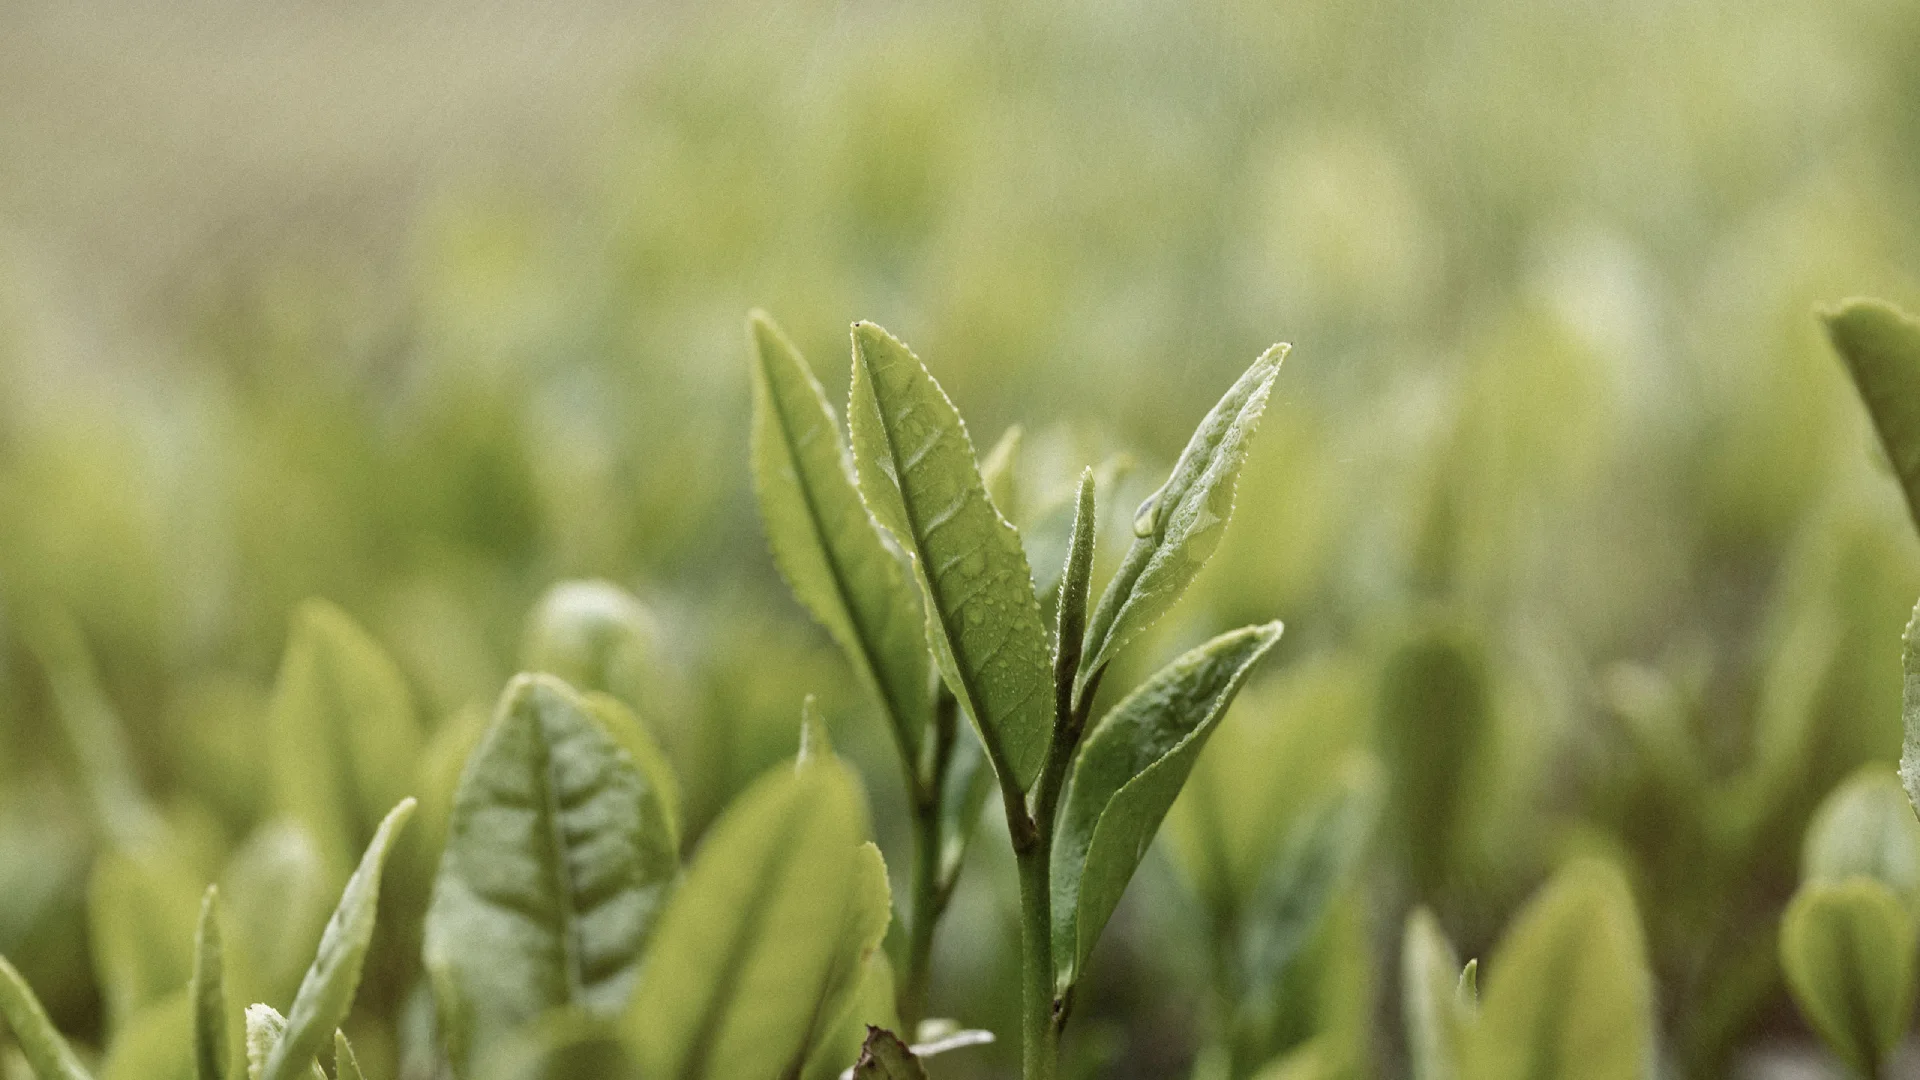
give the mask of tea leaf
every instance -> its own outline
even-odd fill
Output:
[[[644,1075],[655,1080],[710,1080],[781,1075],[816,1037],[843,989],[856,983],[861,947],[889,917],[883,876],[875,876],[874,852],[861,846],[866,826],[858,786],[844,763],[829,758],[803,769],[776,768],[748,788],[713,825],[685,877],[660,918],[641,979],[622,1024]]]
[[[478,1062],[480,1080],[583,1080],[587,1078],[619,1078],[635,1076],[631,1054],[612,1023],[574,1008],[563,1006],[511,1032],[493,1044],[486,1057]]]
[[[755,312],[750,318],[755,347],[752,453],[755,492],[774,559],[796,597],[828,631],[881,704],[898,745],[909,763],[917,763],[928,712],[929,663],[920,605],[897,560],[874,523],[857,487],[851,458],[832,408],[804,360],[766,314]]]
[[[1905,495],[1910,514],[1920,526],[1920,323],[1891,305],[1875,300],[1853,299],[1822,315],[1830,341],[1846,363]]]
[[[246,1008],[244,1019],[248,1075],[249,1080],[261,1080],[267,1060],[273,1048],[286,1032],[286,1020],[279,1012],[266,1004],[257,1003]],[[310,1062],[309,1077],[313,1080],[328,1080],[318,1060]]]
[[[529,616],[522,641],[521,657],[524,670],[554,674],[580,691],[617,694],[635,691],[644,681],[658,633],[654,618],[638,599],[614,584],[600,579],[559,582],[544,593]]]
[[[284,1030],[266,1055],[259,1080],[290,1080],[308,1071],[327,1036],[343,1022],[352,1003],[374,927],[382,872],[395,837],[414,811],[415,803],[410,797],[400,802],[382,821],[354,873],[350,877],[322,938],[314,961],[295,996]]]
[[[1916,934],[1913,916],[1884,883],[1857,877],[1837,882],[1819,881],[1805,883],[1788,906],[1781,925],[1780,956],[1788,985],[1803,1013],[1833,1051],[1862,1076],[1881,1076],[1880,1067],[1907,1030],[1914,995]]]
[[[237,1002],[289,1000],[296,990],[328,920],[334,902],[320,850],[305,828],[290,821],[270,822],[256,829],[229,862],[221,879],[223,944],[233,985],[229,995]]]
[[[1453,859],[1466,812],[1463,802],[1472,789],[1460,781],[1469,772],[1492,725],[1492,706],[1485,664],[1474,642],[1464,635],[1442,628],[1418,632],[1389,656],[1382,677],[1377,709],[1378,742],[1389,774],[1393,835],[1421,893],[1428,896],[1439,887]]]
[[[1049,649],[1028,563],[1018,534],[990,501],[977,467],[973,446],[958,412],[918,358],[879,327],[864,322],[855,325],[851,425],[860,488],[878,521],[910,552],[927,601],[927,636],[945,681],[979,729],[989,760],[1004,781],[1024,790],[1037,774],[1052,730],[1053,699]]]
[[[1122,700],[1090,732],[1066,793],[1051,856],[1055,964],[1061,984],[1073,983],[1204,745],[1255,664],[1280,637],[1282,626],[1277,622],[1224,634],[1176,659]]]
[[[204,896],[195,937],[193,972],[189,992],[193,1005],[193,1054],[198,1080],[226,1080],[232,1053],[229,1043],[228,1012],[224,978],[224,952],[220,935],[218,893],[217,886],[209,886]]]
[[[1521,912],[1494,953],[1464,1075],[1480,1080],[1643,1080],[1652,1052],[1651,988],[1638,916],[1626,881],[1614,866],[1596,859],[1580,859],[1561,870]]]
[[[504,692],[495,721],[469,761],[458,790],[426,923],[424,954],[435,980],[450,1059],[464,1073],[487,1054],[489,1042],[560,1006],[578,1006],[593,1014],[612,1015],[625,1005],[643,947],[678,868],[676,845],[660,795],[581,695],[550,675],[521,675]],[[605,707],[625,711],[609,698]]]
[[[867,964],[852,999],[833,1028],[818,1045],[798,1080],[835,1080],[852,1072],[848,1064],[858,1059],[868,1028],[875,1026],[892,1029],[899,1026],[894,978],[886,952],[882,950],[875,953]]]
[[[1011,522],[1020,519],[1018,506],[1017,467],[1024,431],[1019,424],[1008,427],[980,460],[979,471],[989,498],[1003,518]]]
[[[1893,772],[1882,766],[1865,766],[1833,792],[1819,807],[1807,828],[1802,848],[1802,877],[1804,881],[1838,882],[1856,876],[1880,881],[1911,909],[1920,906],[1920,823]]]
[[[100,1080],[195,1080],[193,1002],[186,988],[181,987],[165,997],[144,1007],[125,1022],[117,1025],[99,1069]]]
[[[335,1068],[335,1080],[364,1080],[363,1074],[351,1045],[344,1033],[336,1029],[334,1036]]]
[[[1097,526],[1093,469],[1083,471],[1077,494],[1074,519],[1061,581],[1055,638],[1055,685],[1060,686],[1073,677],[1080,667]]]
[[[1218,545],[1232,512],[1237,478],[1288,346],[1276,344],[1253,363],[1200,423],[1161,488],[1135,513],[1135,540],[1102,595],[1088,625],[1079,684],[1081,688],[1136,636],[1157,621],[1177,600]]]
[[[136,854],[113,849],[97,858],[88,886],[89,931],[97,976],[113,1025],[125,1024],[146,1007],[183,987],[193,970],[192,942],[200,889],[192,872],[166,849],[149,847]]]
[[[780,1076],[800,1076],[830,1044],[832,1032],[857,1001],[863,975],[879,947],[890,920],[891,895],[884,862],[878,847],[869,842],[859,846],[854,862],[854,884],[850,902],[842,909],[839,939],[833,950],[831,963],[819,986],[818,1007],[800,1047]]]
[[[1459,1080],[1462,1047],[1473,1018],[1462,991],[1464,974],[1452,945],[1429,910],[1420,907],[1408,918],[1403,941],[1401,973],[1404,1015],[1413,1080]]]
[[[344,879],[354,852],[364,844],[387,809],[406,796],[423,739],[405,682],[396,666],[375,641],[336,606],[311,599],[297,609],[271,703],[268,720],[269,750],[277,808],[306,827],[318,845],[334,884]]]
[[[905,1043],[889,1031],[875,1027],[869,1029],[858,1060],[853,1070],[854,1080],[927,1080],[927,1075],[918,1058]]]
[[[53,1026],[39,1000],[11,964],[0,956],[0,1012],[38,1080],[92,1080],[66,1041]]]

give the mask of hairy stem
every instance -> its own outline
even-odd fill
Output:
[[[1031,833],[1024,850],[1016,843],[1020,890],[1023,981],[1022,1001],[1023,1080],[1055,1080],[1060,1029],[1057,1019],[1051,939],[1051,902],[1049,852],[1037,832]]]

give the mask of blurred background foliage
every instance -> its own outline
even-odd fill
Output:
[[[1407,907],[1429,903],[1467,956],[1482,953],[1527,894],[1570,853],[1610,853],[1634,882],[1655,968],[1663,1064],[1672,1076],[1757,1075],[1810,1041],[1781,988],[1773,937],[1812,808],[1857,766],[1898,756],[1899,632],[1920,582],[1920,553],[1813,308],[1861,292],[1920,307],[1920,9],[1902,0],[1371,0],[638,6],[233,4],[6,5],[0,16],[0,592],[0,938],[68,1031],[95,1038],[112,1019],[90,965],[85,899],[103,826],[57,708],[93,709],[125,729],[127,770],[215,868],[237,851],[274,858],[260,748],[292,612],[308,596],[338,603],[396,659],[426,741],[498,695],[536,600],[556,580],[605,577],[639,597],[649,640],[604,676],[660,731],[685,788],[689,841],[744,782],[791,749],[801,695],[818,693],[839,747],[865,765],[882,845],[900,869],[900,795],[874,709],[773,572],[746,486],[746,309],[772,310],[843,402],[847,322],[868,317],[913,343],[987,442],[1025,423],[1012,517],[1056,524],[1080,463],[1108,460],[1120,476],[1105,514],[1116,538],[1221,386],[1275,338],[1295,343],[1220,555],[1124,678],[1217,630],[1280,616],[1289,632],[1208,753],[1098,959],[1076,1015],[1072,1055],[1090,1075],[1231,1074],[1310,1042],[1339,1075],[1398,1075],[1393,946]],[[1384,792],[1374,857],[1352,870],[1289,976],[1284,1015],[1223,1022],[1220,945],[1259,894],[1263,867],[1342,789]],[[935,1010],[1010,1032],[1015,967],[1011,862],[983,843],[941,938]],[[971,1066],[1007,1069],[1009,1041]]]

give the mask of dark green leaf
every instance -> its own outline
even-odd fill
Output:
[[[1920,323],[1887,303],[1855,298],[1822,315],[1829,338],[1845,362],[1865,404],[1906,497],[1911,516],[1920,525]]]
[[[308,600],[297,609],[269,711],[269,751],[277,809],[305,826],[318,846],[335,885],[344,879],[356,852],[368,841],[385,811],[408,794],[423,739],[405,682],[396,666],[376,642],[341,610],[321,600]]]
[[[1281,625],[1277,622],[1224,634],[1178,658],[1118,703],[1089,733],[1065,797],[1051,855],[1055,963],[1062,983],[1072,984],[1207,740],[1255,664],[1280,637]]]
[[[27,1061],[39,1080],[92,1080],[66,1041],[53,1026],[39,1000],[11,964],[0,956],[0,1011]]]
[[[1492,724],[1491,696],[1483,659],[1471,640],[1456,632],[1440,629],[1420,632],[1387,658],[1377,709],[1378,742],[1389,776],[1388,791],[1392,806],[1392,833],[1422,895],[1429,896],[1438,889],[1452,861],[1466,813],[1464,798],[1473,789],[1460,778],[1469,775]]]
[[[918,1058],[906,1044],[891,1032],[880,1028],[869,1028],[859,1059],[853,1070],[854,1080],[927,1080],[927,1075]]]
[[[929,661],[920,606],[895,555],[875,526],[856,484],[851,458],[830,405],[803,358],[763,312],[750,317],[755,348],[752,456],[755,492],[774,559],[797,598],[829,632],[882,705],[897,742],[910,763],[917,763],[928,712]]]
[[[1875,880],[1857,877],[1837,882],[1815,881],[1805,884],[1789,905],[1781,924],[1780,955],[1787,982],[1801,1010],[1831,1049],[1862,1076],[1873,1077],[1907,1030],[1914,997],[1916,939],[1914,917],[1889,888]]]
[[[1238,475],[1288,346],[1277,344],[1255,361],[1199,424],[1164,484],[1135,515],[1135,540],[1106,589],[1088,624],[1081,684],[1105,666],[1130,641],[1160,618],[1177,600],[1218,545],[1232,511]]]
[[[434,977],[450,1058],[463,1073],[487,1054],[491,1041],[556,1008],[575,1005],[592,1014],[613,1016],[627,1001],[645,943],[677,871],[677,851],[661,796],[581,695],[551,675],[522,675],[506,688],[493,725],[471,757],[455,798],[448,836],[427,917],[424,954]]]
[[[324,1042],[344,1020],[352,1004],[374,928],[383,868],[395,837],[415,809],[413,798],[403,799],[381,822],[355,871],[348,880],[339,903],[324,932],[315,959],[294,998],[283,1034],[274,1042],[265,1059],[259,1080],[291,1080],[310,1071]]]
[[[1495,951],[1463,1075],[1479,1080],[1644,1080],[1652,1052],[1652,993],[1638,917],[1629,887],[1617,868],[1595,858],[1571,862],[1525,907]]]
[[[874,851],[861,845],[867,825],[857,784],[845,765],[830,757],[803,769],[777,768],[748,788],[717,821],[660,919],[641,979],[622,1023],[648,1080],[720,1080],[783,1075],[830,1021],[837,995],[857,982],[863,943],[875,941],[888,916],[884,874],[876,874]]]
[[[1075,504],[1075,515],[1061,578],[1061,590],[1057,606],[1057,624],[1055,638],[1055,686],[1063,686],[1074,677],[1080,666],[1097,527],[1094,472],[1089,468],[1082,473]]]
[[[917,357],[876,325],[855,325],[851,426],[860,487],[876,517],[911,555],[927,599],[927,636],[943,677],[978,728],[990,761],[1004,780],[1024,790],[1040,768],[1052,727],[1053,697],[1048,643],[1026,557],[1017,532],[993,506],[978,472],[973,446],[958,412]]]
[[[224,954],[219,925],[218,888],[210,885],[204,896],[195,937],[193,972],[190,984],[190,996],[193,1003],[193,1054],[198,1080],[226,1080],[233,1053],[229,1043],[228,1010],[224,979]]]

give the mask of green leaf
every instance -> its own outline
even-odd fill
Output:
[[[943,787],[940,814],[942,845],[939,864],[939,877],[944,882],[952,882],[957,878],[986,803],[994,791],[993,774],[984,749],[976,735],[964,729],[957,732]]]
[[[463,1074],[487,1054],[491,1042],[555,1008],[572,1005],[599,1016],[614,1016],[628,999],[646,940],[678,870],[677,849],[661,797],[585,699],[552,675],[521,675],[508,684],[492,726],[469,761],[458,791],[426,921],[424,956],[434,978],[450,1059]]]
[[[364,1080],[364,1076],[351,1045],[343,1031],[336,1029],[334,1034],[335,1080]]]
[[[927,601],[927,637],[944,679],[978,728],[989,759],[1002,780],[1024,790],[1038,773],[1052,729],[1053,697],[1049,648],[1026,556],[1015,528],[994,508],[978,471],[973,446],[958,412],[921,362],[905,346],[871,323],[855,324],[851,414],[852,439],[860,487],[876,518],[910,552]]]
[[[278,1011],[263,1003],[257,1003],[248,1007],[244,1017],[248,1080],[261,1080],[268,1059],[273,1049],[283,1036],[287,1027],[287,1021]],[[313,1059],[310,1063],[309,1080],[328,1080],[318,1061]]]
[[[889,914],[884,879],[871,846],[862,846],[867,823],[857,783],[844,764],[829,758],[802,769],[776,768],[748,788],[716,822],[662,916],[624,1026],[648,1080],[712,1080],[789,1075],[847,994]]]
[[[927,1075],[918,1058],[906,1044],[890,1031],[875,1027],[869,1029],[853,1072],[854,1080],[927,1080]]]
[[[1822,315],[1830,341],[1843,359],[1862,398],[1904,492],[1911,515],[1920,526],[1920,323],[1891,305],[1875,300],[1853,299]]]
[[[1920,605],[1917,605],[1903,635],[1903,694],[1902,711],[1904,731],[1903,746],[1899,769],[1902,783],[1911,804],[1920,813]]]
[[[1095,483],[1093,469],[1084,470],[1079,485],[1075,505],[1075,514],[1062,575],[1055,638],[1055,686],[1063,686],[1074,677],[1080,667],[1097,528],[1095,508]]]
[[[896,989],[891,966],[884,949],[875,953],[869,961],[851,1000],[834,1026],[819,1043],[801,1073],[799,1080],[838,1080],[858,1057],[869,1027],[876,1026],[892,1029],[900,1026],[896,1005]]]
[[[324,932],[315,959],[293,1000],[284,1034],[275,1041],[266,1056],[258,1080],[289,1080],[308,1072],[327,1037],[343,1022],[352,1004],[374,928],[383,868],[395,837],[416,808],[413,798],[403,799],[382,821],[349,881]]]
[[[1461,1080],[1460,1055],[1474,1017],[1462,991],[1464,975],[1456,953],[1431,911],[1420,907],[1408,917],[1403,941],[1401,974],[1404,1018],[1413,1080]]]
[[[1857,877],[1838,882],[1818,881],[1805,883],[1786,909],[1781,928],[1780,954],[1789,987],[1799,1007],[1835,1054],[1861,1075],[1873,1078],[1907,1029],[1914,996],[1916,939],[1914,917],[1889,888],[1875,880]]]
[[[226,1080],[233,1053],[229,1044],[228,1011],[224,977],[224,953],[219,925],[218,886],[209,886],[204,895],[194,943],[194,961],[189,993],[193,1004],[193,1056],[198,1080]]]
[[[602,580],[581,580],[556,583],[540,597],[526,623],[521,652],[523,670],[553,674],[582,692],[635,695],[648,682],[659,635],[656,619],[636,597],[613,583]],[[643,703],[627,699],[636,707]]]
[[[192,941],[201,890],[193,873],[166,849],[149,847],[135,853],[111,849],[96,860],[88,887],[89,932],[97,978],[113,1025],[128,1023],[141,1010],[183,987],[193,971]]]
[[[1377,732],[1382,759],[1388,770],[1394,837],[1422,896],[1432,896],[1451,868],[1466,816],[1465,797],[1473,789],[1460,778],[1469,775],[1492,726],[1492,704],[1484,660],[1474,642],[1463,634],[1444,627],[1417,632],[1387,658],[1377,708]]]
[[[1651,980],[1646,965],[1641,929],[1630,888],[1618,870],[1602,860],[1587,858],[1568,863],[1521,912],[1494,953],[1478,1023],[1474,1026],[1464,1075],[1479,1080],[1643,1080],[1652,1060]]]
[[[797,766],[804,766],[811,761],[830,758],[833,754],[831,739],[824,718],[820,715],[815,696],[809,693],[802,701],[802,719],[798,753],[796,762]]]
[[[308,600],[296,610],[268,716],[269,754],[277,809],[305,826],[317,843],[333,884],[344,880],[355,853],[368,841],[385,811],[408,794],[423,739],[404,680],[394,663],[371,637],[338,608],[321,600]]]
[[[891,894],[884,861],[878,847],[868,841],[856,850],[852,895],[840,914],[840,929],[830,965],[820,984],[817,1006],[801,1045],[780,1075],[798,1077],[831,1041],[831,1036],[849,1010],[857,1003],[862,980],[884,937],[891,915]]]
[[[803,358],[764,312],[749,317],[755,348],[752,452],[754,489],[774,560],[798,600],[821,623],[880,702],[897,743],[909,764],[917,764],[928,715],[929,660],[919,600],[860,497],[849,452],[830,404]]]
[[[1253,363],[1200,423],[1161,488],[1135,514],[1135,540],[1102,595],[1088,625],[1079,690],[1134,638],[1158,620],[1177,600],[1218,545],[1232,511],[1237,478],[1288,347],[1276,344]]]
[[[10,962],[0,956],[0,1012],[38,1080],[92,1080],[66,1041],[53,1026],[40,1002]]]
[[[100,1080],[193,1080],[195,1073],[193,1038],[193,1003],[185,987],[179,987],[171,994],[147,1006],[116,1028],[99,1070]]]
[[[1124,698],[1090,731],[1066,793],[1051,855],[1054,954],[1061,985],[1072,985],[1214,727],[1218,724],[1254,665],[1281,636],[1280,623],[1239,629],[1216,638],[1178,658]]]
[[[229,862],[221,878],[222,937],[234,1002],[290,1000],[320,939],[335,900],[318,846],[304,827],[289,821],[270,822],[256,829]]]
[[[1920,824],[1895,774],[1884,766],[1867,766],[1857,772],[1822,803],[1807,828],[1802,849],[1802,880],[1836,882],[1855,876],[1870,878],[1885,885],[1911,909],[1920,908]]]
[[[1024,432],[1020,425],[1016,424],[1007,428],[981,459],[979,471],[989,498],[1002,516],[1009,521],[1020,520],[1018,505],[1017,468]]]
[[[1249,1023],[1260,1024],[1274,1014],[1292,971],[1314,940],[1338,898],[1356,878],[1379,820],[1383,785],[1379,766],[1367,757],[1358,757],[1342,771],[1337,784],[1298,822],[1252,895],[1244,916],[1241,968],[1243,973],[1242,1004]]]
[[[484,1060],[477,1063],[481,1080],[606,1080],[636,1076],[630,1052],[618,1036],[618,1029],[606,1019],[570,1007],[557,1009],[519,1028],[497,1042]]]

